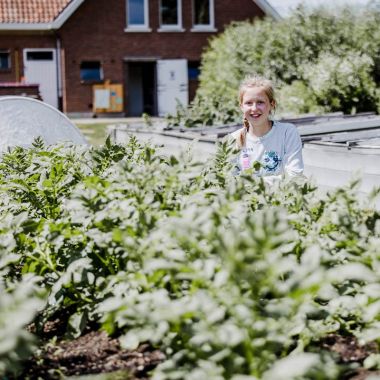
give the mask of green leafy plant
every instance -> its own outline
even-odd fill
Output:
[[[38,289],[38,278],[34,278],[30,276],[26,276],[20,283],[8,284],[7,288],[0,282],[0,375],[10,374],[17,375],[22,367],[22,361],[28,359],[36,346],[36,341],[32,335],[25,330],[26,325],[32,322],[35,316],[44,306],[44,292]]]
[[[103,146],[95,148],[56,146],[47,147],[38,142],[30,149],[16,148],[3,156],[0,165],[0,252],[1,288],[0,328],[6,329],[10,320],[27,306],[32,312],[20,314],[17,332],[10,329],[0,357],[3,374],[10,373],[14,362],[20,364],[33,348],[30,334],[19,328],[34,321],[37,337],[46,323],[60,315],[66,339],[74,339],[90,329],[101,329],[118,338],[123,346],[132,349],[146,342],[161,350],[167,359],[152,372],[153,379],[273,379],[285,371],[290,379],[336,379],[346,375],[349,369],[321,347],[324,339],[332,334],[355,337],[364,342],[378,339],[380,294],[378,241],[380,236],[380,215],[370,202],[361,205],[356,196],[357,183],[322,195],[313,184],[302,178],[283,181],[271,186],[249,173],[235,175],[233,170],[236,151],[227,141],[220,144],[214,159],[206,165],[198,164],[188,152],[179,157],[162,155],[157,148],[140,144],[134,137],[125,145],[116,145],[107,140]],[[43,289],[48,297],[42,302],[37,288]],[[375,357],[365,364],[375,369]]]

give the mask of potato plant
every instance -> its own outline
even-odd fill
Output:
[[[134,137],[125,145],[112,144],[108,139],[102,147],[45,146],[38,139],[31,149],[17,148],[3,155],[0,164],[0,269],[2,277],[0,303],[6,305],[13,300],[11,315],[8,306],[0,309],[0,329],[7,329],[16,314],[19,327],[34,322],[37,337],[47,322],[59,316],[64,324],[66,339],[74,339],[90,329],[101,329],[118,338],[124,348],[136,349],[143,342],[158,347],[167,359],[152,372],[152,379],[225,379],[244,380],[285,378],[292,379],[340,379],[361,363],[343,364],[320,344],[331,334],[357,337],[361,344],[378,341],[380,301],[379,213],[370,201],[359,203],[355,193],[355,184],[323,195],[307,178],[281,182],[270,187],[250,174],[233,175],[234,148],[222,142],[213,161],[209,165],[200,164],[189,151],[178,157],[164,155],[155,147],[140,144]],[[33,350],[30,334],[17,330],[6,345],[0,340],[0,374],[9,373],[11,359],[21,366],[24,355],[14,356],[18,349]],[[372,368],[377,368],[376,355],[365,362]],[[26,318],[25,307],[31,310]]]

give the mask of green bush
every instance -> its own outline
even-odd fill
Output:
[[[132,137],[126,145],[112,145],[108,139],[104,146],[96,148],[55,146],[47,147],[38,141],[31,150],[18,148],[3,155],[0,164],[0,332],[0,374],[10,373],[31,348],[31,337],[22,329],[42,307],[35,324],[37,334],[52,317],[65,315],[61,328],[69,340],[91,329],[101,328],[118,338],[124,347],[135,348],[142,343],[148,343],[165,353],[167,359],[152,373],[153,379],[268,380],[276,379],[335,380],[347,377],[353,368],[337,362],[332,354],[321,349],[323,340],[331,334],[350,335],[377,345],[380,328],[380,259],[379,254],[380,216],[368,197],[364,206],[358,203],[355,191],[350,187],[322,194],[303,177],[266,186],[263,180],[244,173],[238,177],[231,174],[234,148],[226,142],[220,145],[213,159],[204,165],[194,161],[188,153],[179,157],[161,155],[155,148],[140,144]],[[39,301],[34,284],[48,293],[47,302]],[[372,357],[372,367],[378,366]]]
[[[342,111],[345,113],[353,113],[371,110],[376,110],[376,84],[371,74],[373,70],[374,62],[372,58],[367,55],[351,51],[346,55],[339,57],[330,53],[322,53],[315,64],[308,64],[303,66],[304,77],[308,84],[311,91],[315,96],[317,103],[323,106],[326,111]]]
[[[285,112],[325,112],[341,110],[345,112],[362,111],[376,111],[379,97],[374,93],[380,82],[380,32],[378,26],[380,22],[380,11],[364,10],[355,14],[345,7],[333,14],[322,8],[309,12],[300,8],[290,17],[280,21],[267,19],[233,23],[220,35],[211,39],[209,46],[202,56],[200,83],[195,99],[188,109],[179,109],[176,116],[169,117],[169,124],[190,126],[233,123],[241,121],[237,99],[237,91],[240,81],[246,76],[254,72],[269,77],[275,81],[280,89],[279,98],[291,106],[280,108]],[[323,73],[324,69],[329,73],[321,88],[312,77],[313,73]],[[286,98],[288,94],[300,99],[294,106]],[[348,58],[350,66],[348,74],[346,62]],[[351,75],[359,78],[350,81]]]
[[[299,80],[295,80],[289,85],[284,85],[278,92],[278,109],[275,111],[279,114],[284,116],[288,115],[291,116],[295,114],[304,114],[308,113],[319,114],[324,112],[324,107],[317,105],[317,100],[315,95],[310,87],[306,85],[303,81]]]

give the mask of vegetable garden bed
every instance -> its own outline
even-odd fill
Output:
[[[213,161],[207,164],[199,164],[187,153],[179,157],[161,155],[155,148],[143,145],[132,137],[126,145],[106,144],[98,148],[58,146],[47,147],[38,139],[32,149],[17,148],[3,156],[0,165],[0,275],[0,374],[5,378],[56,378],[122,370],[113,374],[114,378],[267,380],[282,379],[362,379],[378,375],[380,356],[378,352],[380,299],[380,214],[373,207],[373,197],[359,205],[354,185],[322,195],[306,180],[284,181],[271,187],[248,173],[237,177],[231,176],[233,149],[225,143],[220,145]]]

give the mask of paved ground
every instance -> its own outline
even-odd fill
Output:
[[[134,124],[145,123],[144,119],[140,117],[108,117],[86,118],[77,118],[71,117],[70,120],[76,124],[98,124],[96,123],[102,124],[106,123],[113,124],[123,123],[130,124]],[[150,120],[154,123],[162,123],[166,120],[164,118],[152,117]]]

